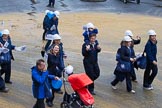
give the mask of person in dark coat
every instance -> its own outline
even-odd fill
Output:
[[[97,36],[98,32],[98,29],[96,28],[95,27],[92,23],[90,23],[86,24],[83,28],[85,30],[83,34],[84,38],[84,42],[88,43],[89,41],[89,36],[92,34],[96,34]]]
[[[137,39],[133,39],[133,34],[131,30],[126,30],[125,32],[125,36],[130,36],[132,40],[132,46],[133,48],[135,44],[136,45],[140,44],[141,40],[141,37],[137,36]],[[132,71],[131,78],[132,76],[132,81],[137,82],[136,74],[134,68]]]
[[[115,69],[114,74],[115,74],[115,78],[111,83],[113,89],[117,89],[116,86],[116,84],[118,84],[120,80],[121,82],[125,79],[126,79],[127,91],[132,93],[136,93],[135,92],[132,88],[131,79],[130,80],[131,76],[131,73],[133,69],[134,69],[133,64],[135,61],[136,60],[134,51],[132,47],[131,46],[132,39],[128,36],[125,36],[123,40],[123,42],[121,46],[122,47],[118,49],[117,54],[119,54],[119,58],[117,56],[116,60],[119,61],[119,59],[123,60],[123,61],[130,62],[131,70],[130,72],[121,72]]]
[[[54,45],[49,54],[48,53],[48,57],[47,61],[48,65],[47,70],[48,70],[50,75],[54,75],[60,78],[62,76],[62,72],[64,69],[64,67],[61,62],[62,62],[61,59],[60,55],[59,54],[59,48],[60,50],[59,45]],[[47,99],[46,101],[48,106],[51,107],[53,106],[53,102],[55,95],[54,95],[56,91],[60,90],[61,89],[55,90],[57,89],[52,89],[52,98]]]
[[[95,81],[100,75],[100,71],[98,63],[98,54],[101,50],[101,46],[100,48],[98,41],[96,44],[96,34],[91,34],[89,37],[89,43],[87,43],[87,42],[82,45],[82,54],[84,57],[83,62],[84,68],[86,73],[92,81]],[[92,95],[95,95],[94,88],[94,83],[93,83],[89,85],[88,84],[88,89]]]
[[[156,58],[157,52],[157,45],[156,34],[154,30],[149,30],[148,35],[149,33],[149,39],[146,44],[145,46],[145,50],[147,61],[147,65],[144,73],[143,86],[146,90],[153,90],[153,89],[152,85],[151,85],[158,72],[157,61],[157,56]]]
[[[8,56],[8,62],[4,63],[1,63],[0,67],[1,65],[1,69],[0,72],[1,70],[1,74],[2,76],[5,72],[5,78],[4,78],[6,83],[12,84],[11,79],[10,81],[11,73],[11,59],[14,60],[13,53],[12,55],[12,50],[16,49],[15,48],[15,47],[16,46],[12,45],[11,39],[9,35],[9,33],[10,35],[9,30],[5,29],[4,31],[3,29],[3,34],[1,38],[0,36],[0,46],[8,49],[9,51],[9,52],[5,54],[8,54],[9,58]]]
[[[54,7],[55,4],[55,0],[49,0],[49,5],[48,3],[47,7]]]
[[[66,56],[67,57],[65,53],[64,54],[63,43],[61,41],[61,36],[57,34],[55,34],[53,41],[51,45],[51,47],[50,45],[47,51],[47,53],[49,49],[50,50],[52,48],[54,47],[52,46],[59,45],[59,54],[61,58],[62,63],[61,61],[63,67],[65,67],[64,64],[64,57],[66,60]]]
[[[57,11],[55,11],[54,14],[53,18],[51,19],[50,20],[49,28],[51,28],[45,33],[54,35],[56,34],[59,34],[58,27],[59,15],[61,14]],[[47,51],[47,50],[50,45],[52,41],[53,40],[47,40],[47,42],[45,46],[45,51]]]
[[[37,65],[31,68],[32,72],[32,78],[33,82],[32,89],[34,98],[38,99],[37,100],[36,103],[33,108],[45,108],[44,99],[45,98],[49,97],[49,93],[46,92],[50,92],[50,87],[48,82],[48,78],[51,79],[59,79],[59,78],[53,75],[49,75],[48,71],[47,70],[45,65],[45,61],[42,59],[38,59],[40,60],[37,60],[36,64]],[[52,96],[52,91],[51,94]]]
[[[51,24],[50,24],[52,17],[53,19],[54,13],[52,11],[46,10],[45,14],[46,12],[46,14],[43,21],[43,26],[44,32],[43,33],[42,40],[45,40],[45,36],[48,30],[50,30]]]

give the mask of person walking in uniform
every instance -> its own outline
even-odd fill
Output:
[[[156,58],[157,52],[157,47],[156,32],[154,30],[150,30],[148,31],[149,39],[146,44],[145,46],[145,50],[147,61],[146,70],[145,68],[143,83],[143,87],[147,90],[153,90],[152,81],[153,83],[154,79],[156,76],[158,72],[157,61],[157,56]]]
[[[133,34],[131,30],[126,30],[125,32],[125,36],[130,36],[130,37],[132,40],[132,45],[130,46],[134,47],[134,45],[136,45],[140,44],[141,41],[141,37],[137,36],[137,39],[133,39]],[[136,74],[134,69],[133,68],[131,76],[132,80],[132,81],[137,82],[137,79]]]
[[[126,79],[126,83],[127,89],[128,92],[135,93],[135,92],[132,88],[131,77],[131,73],[134,67],[133,68],[133,64],[135,61],[136,60],[133,48],[131,46],[132,39],[128,36],[125,36],[123,40],[122,39],[122,43],[121,48],[119,48],[117,53],[119,56],[119,58],[117,58],[117,61],[120,62],[119,59],[121,59],[123,61],[130,63],[130,67],[128,68],[131,68],[129,72],[122,72],[118,70],[117,71],[117,67],[114,72],[115,76],[115,78],[111,83],[113,89],[117,89],[116,86],[116,84],[118,84],[120,80],[121,82],[125,79]]]
[[[96,34],[92,34],[89,36],[89,40],[88,44],[86,41],[82,46],[82,54],[84,57],[83,62],[84,68],[86,73],[92,81],[95,81],[100,75],[100,71],[98,63],[98,54],[101,50],[101,46],[100,48],[98,41],[96,44]],[[89,85],[88,84],[88,89],[92,95],[95,95],[94,88],[94,83],[93,83]]]

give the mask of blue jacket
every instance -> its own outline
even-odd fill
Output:
[[[84,39],[84,41],[89,40],[89,36],[93,33],[98,34],[98,29],[93,29],[93,31],[87,30],[83,33]]]
[[[8,42],[8,46],[7,47],[9,50],[11,56],[11,60],[12,58],[14,61],[13,53],[12,55],[12,50],[16,49],[15,48],[14,44],[13,46],[12,43],[11,38],[9,36],[8,39],[9,40],[5,41],[3,40],[1,36],[0,38],[0,43],[4,44],[3,45],[7,42]]]
[[[157,44],[156,46],[157,43],[154,44],[151,40],[148,40],[148,41],[145,46],[145,50],[146,54],[147,62],[152,63],[153,61],[157,61],[156,55],[157,53]]]
[[[97,50],[98,40],[96,44],[95,42],[94,49],[92,45],[92,44],[89,43],[88,45],[90,45],[90,50],[87,51],[86,48],[87,43],[84,43],[82,46],[82,55],[84,56],[84,60],[88,62],[94,64],[92,63],[97,63],[98,61],[98,53],[102,50],[98,49]]]
[[[33,82],[32,89],[34,98],[41,99],[43,99],[47,97],[47,92],[45,88],[45,81],[48,87],[49,86],[48,79],[48,78],[53,79],[54,79],[54,76],[48,75],[48,71],[42,72],[39,71],[36,66],[35,66],[31,68],[32,74],[32,78]]]

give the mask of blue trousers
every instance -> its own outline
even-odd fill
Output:
[[[129,93],[132,89],[132,85],[130,77],[131,79],[131,73],[127,72],[122,74],[125,76],[126,82],[127,90]],[[114,86],[119,83],[120,80],[116,77],[116,78],[110,83]]]

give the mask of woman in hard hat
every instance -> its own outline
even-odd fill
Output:
[[[122,80],[126,79],[127,91],[132,93],[136,93],[135,92],[132,88],[131,77],[131,71],[134,67],[133,68],[133,64],[136,60],[133,48],[131,48],[132,40],[129,36],[125,36],[123,40],[123,44],[122,44],[120,49],[118,51],[119,59],[118,57],[117,61],[120,59],[123,61],[130,63],[130,72],[120,72],[119,70],[115,69],[114,73],[116,77],[115,78],[111,83],[113,89],[117,89],[116,86],[117,83],[118,85],[119,81],[124,81]]]
[[[143,87],[147,90],[153,90],[152,83],[158,72],[157,61],[157,56],[156,58],[157,52],[157,47],[156,32],[154,30],[150,30],[148,31],[149,39],[146,44],[145,47],[145,51],[147,60],[147,64],[146,69],[144,73]]]
[[[0,47],[5,49],[9,51],[5,52],[1,52],[0,62],[1,70],[1,74],[2,76],[5,72],[5,82],[11,84],[12,84],[11,79],[10,81],[11,73],[11,59],[14,60],[13,53],[12,55],[12,50],[20,51],[25,50],[26,46],[17,47],[13,45],[12,44],[10,36],[10,33],[8,29],[4,29],[2,32],[2,37],[0,37]]]
[[[89,42],[89,36],[92,34],[98,34],[98,30],[94,25],[93,23],[88,23],[82,28],[85,30],[83,34],[84,38],[84,42]]]
[[[133,48],[135,44],[136,45],[140,44],[141,40],[141,37],[137,36],[137,39],[133,39],[133,34],[131,30],[126,30],[125,32],[125,36],[130,36],[130,37],[132,40],[132,46]],[[132,71],[131,78],[132,76],[132,81],[137,82],[136,74],[134,68]]]
[[[59,45],[54,45],[51,50],[49,54],[48,52],[48,57],[47,61],[48,65],[47,70],[48,70],[50,75],[54,75],[60,78],[62,76],[62,72],[64,68],[61,63],[61,58],[59,54],[60,49]],[[59,88],[58,90],[52,89],[53,94],[52,98],[46,100],[48,106],[51,107],[53,106],[54,94],[56,91],[60,90]]]
[[[98,63],[98,54],[101,50],[101,48],[97,42],[96,44],[96,34],[91,34],[89,37],[89,43],[87,43],[85,42],[82,46],[82,54],[84,57],[83,61],[84,67],[86,73],[92,81],[95,81],[100,75],[100,71]],[[92,95],[95,95],[94,88],[94,83],[93,83],[89,85],[88,84],[88,89]]]
[[[8,55],[9,61],[8,59],[6,63],[1,63],[1,74],[2,76],[5,72],[5,78],[4,78],[6,83],[12,84],[11,79],[10,81],[11,73],[11,59],[14,60],[13,53],[12,55],[12,50],[16,49],[15,48],[14,44],[13,46],[11,40],[11,39],[9,35],[10,35],[10,33],[8,29],[4,29],[2,32],[2,38],[1,36],[0,41],[1,47],[3,47],[9,49],[9,52],[5,54]]]

